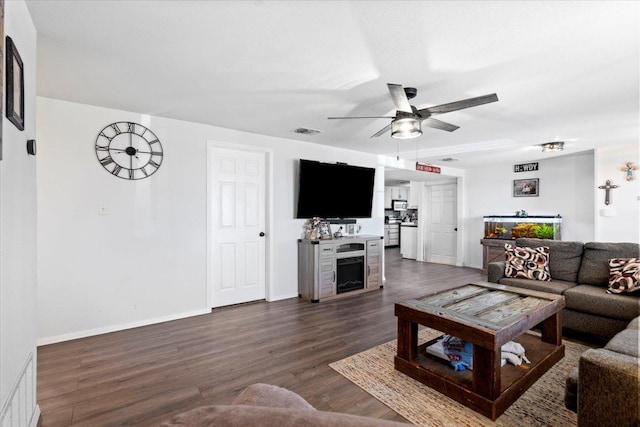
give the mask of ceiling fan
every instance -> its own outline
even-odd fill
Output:
[[[452,132],[460,127],[441,121],[431,117],[433,115],[440,114],[498,101],[497,94],[492,94],[471,98],[421,109],[417,109],[409,103],[409,99],[414,98],[417,94],[417,89],[409,87],[405,88],[401,85],[388,83],[387,85],[396,108],[396,116],[340,117],[328,117],[328,119],[360,119],[385,118],[392,119],[391,123],[380,130],[370,137],[379,137],[391,129],[391,136],[400,139],[408,139],[417,137],[422,134],[421,125]]]

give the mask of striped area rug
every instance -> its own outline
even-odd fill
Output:
[[[565,378],[577,366],[580,354],[589,348],[584,345],[565,341],[565,357],[558,362],[534,384],[495,421],[485,417],[394,369],[393,358],[396,352],[396,340],[389,342],[330,364],[329,366],[414,424],[426,426],[454,426],[458,427],[469,426],[551,426],[556,427],[577,425],[577,415],[564,406]],[[419,332],[419,344],[437,337],[442,333],[426,328]]]

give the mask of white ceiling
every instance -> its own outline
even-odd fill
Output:
[[[331,1],[46,1],[26,0],[38,33],[38,95],[47,97],[150,114],[284,138],[295,139],[442,165],[445,157],[460,159],[448,165],[465,169],[502,161],[535,161],[551,155],[531,146],[554,140],[566,141],[564,154],[589,150],[601,145],[639,141],[639,80],[640,2],[601,1]],[[394,115],[394,107],[385,83],[395,83],[418,88],[418,95],[410,103],[421,108],[497,92],[498,102],[436,116],[461,128],[452,133],[426,127],[421,138],[399,142],[386,135],[373,139],[369,137],[389,123],[389,119],[327,120],[327,116],[367,116]],[[323,131],[312,137],[291,132],[299,126]]]

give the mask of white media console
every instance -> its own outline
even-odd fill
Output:
[[[351,236],[324,240],[316,240],[298,239],[298,283],[299,297],[314,302],[382,288],[382,270],[384,249],[383,236],[367,235]]]

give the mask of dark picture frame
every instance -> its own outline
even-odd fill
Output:
[[[3,74],[4,68],[4,45],[0,42],[0,119],[2,116],[2,108],[3,106],[1,101],[4,87],[4,78]],[[0,41],[4,39],[4,0],[0,0]],[[0,160],[2,160],[2,151],[3,153],[2,144],[3,139],[2,130],[2,120],[0,120]]]
[[[24,130],[24,75],[23,62],[11,37],[6,36],[6,80],[7,84],[6,101],[6,116],[20,131]]]
[[[528,179],[519,179],[513,180],[513,197],[539,197],[539,178],[530,178]]]

